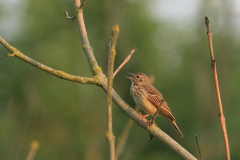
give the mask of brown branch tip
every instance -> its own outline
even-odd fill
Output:
[[[210,22],[207,16],[205,18],[205,24],[207,28],[207,32],[211,32],[210,27]]]

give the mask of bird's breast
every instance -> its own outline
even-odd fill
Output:
[[[155,106],[151,103],[148,101],[146,91],[145,93],[144,89],[139,86],[135,85],[132,85],[130,90],[130,94],[131,94],[135,102],[141,109],[142,110],[148,114],[153,115],[155,114],[157,110]]]

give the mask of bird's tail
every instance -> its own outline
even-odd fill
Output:
[[[176,123],[174,119],[173,121],[171,121],[172,126],[175,128],[178,133],[180,137],[180,138],[184,138],[183,134],[182,133]]]

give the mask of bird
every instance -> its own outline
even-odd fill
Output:
[[[158,116],[159,116],[163,117],[169,121],[178,133],[181,138],[183,138],[183,135],[176,123],[175,117],[173,116],[172,112],[168,106],[168,105],[164,100],[162,94],[152,85],[151,84],[149,78],[143,73],[132,73],[128,72],[129,74],[133,76],[134,77],[125,77],[131,80],[132,82],[130,89],[130,93],[132,96],[136,104],[139,105],[140,109],[147,113],[147,115],[141,115],[141,112],[140,115],[143,119],[144,118],[148,117],[150,115],[154,115],[158,110]]]

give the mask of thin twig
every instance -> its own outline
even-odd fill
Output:
[[[33,141],[31,144],[30,152],[29,150],[28,156],[26,160],[33,160],[37,151],[39,147],[39,142],[37,141]]]
[[[116,148],[116,153],[115,160],[117,160],[120,155],[122,152],[127,140],[129,133],[130,130],[133,124],[133,120],[131,119],[130,119],[124,130],[122,134],[118,139],[118,144]],[[140,108],[139,107],[138,105],[135,109],[136,112],[138,112]]]
[[[120,70],[130,59],[134,52],[135,53],[137,49],[136,47],[133,49],[132,49],[128,56],[127,56],[123,62],[115,71],[113,75],[114,78],[116,75]]]
[[[83,1],[80,6],[79,9],[83,9],[82,8],[84,5],[86,1],[87,0],[83,0]]]
[[[197,135],[195,135],[196,145],[197,143],[198,150],[201,160],[203,160],[200,150],[200,148],[198,142]]]
[[[65,15],[68,20],[72,20],[72,22],[75,18],[76,20],[76,16],[71,17],[69,16],[67,11],[65,11]]]
[[[0,36],[0,43],[2,43],[8,50],[12,52],[12,54],[7,54],[7,57],[17,57],[22,60],[44,71],[60,78],[63,79],[67,80],[84,84],[89,84],[100,85],[101,82],[97,79],[99,79],[97,75],[92,78],[81,77],[69,74],[62,71],[53,69],[32,59],[22,53],[15,48],[13,47],[9,44],[3,39]]]
[[[209,17],[205,17],[205,23],[207,28],[207,32],[209,43],[210,53],[211,55],[212,67],[214,78],[215,85],[218,101],[220,113],[220,119],[222,126],[223,132],[225,143],[226,152],[227,160],[230,160],[230,152],[228,139],[226,125],[225,121],[225,117],[223,113],[223,111],[221,99],[219,87],[217,72],[216,66],[216,62],[214,58],[213,46],[212,41],[212,32],[210,28],[210,22],[208,18]]]
[[[112,91],[113,81],[113,77],[114,63],[116,52],[115,50],[116,46],[117,39],[119,31],[119,29],[118,25],[112,27],[112,34],[111,39],[109,45],[108,62],[108,87],[107,91],[108,97],[108,129],[107,133],[106,133],[109,145],[109,152],[110,160],[115,160],[115,137],[113,133],[112,124],[112,97],[113,89]]]

